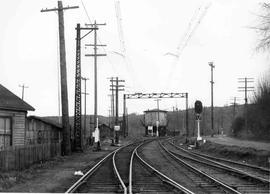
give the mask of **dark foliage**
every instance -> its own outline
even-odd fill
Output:
[[[248,128],[252,133],[255,137],[266,139],[270,139],[270,83],[267,79],[263,79],[263,80],[259,82],[257,91],[254,95],[253,104],[248,107]]]
[[[244,128],[245,122],[244,118],[243,118],[239,116],[240,117],[237,117],[233,120],[231,128],[232,128],[232,132],[234,136],[238,136],[240,133]]]

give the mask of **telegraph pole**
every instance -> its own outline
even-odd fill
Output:
[[[63,151],[64,155],[68,155],[71,153],[70,138],[69,114],[68,109],[68,96],[67,83],[66,62],[65,42],[64,31],[64,16],[63,11],[65,10],[79,8],[78,6],[67,7],[63,7],[62,2],[63,1],[58,1],[58,8],[48,9],[42,9],[41,12],[57,11],[58,13],[59,28],[60,54],[60,64],[61,84],[61,90],[62,110],[62,116],[63,136]]]
[[[236,114],[236,108],[238,97],[232,97],[234,98],[230,99],[234,101],[230,104],[233,105],[233,120],[235,118]]]
[[[212,132],[211,136],[213,137],[214,133],[214,117],[213,102],[213,87],[214,83],[213,78],[213,69],[215,66],[214,67],[213,62],[209,62],[209,66],[211,67],[211,82],[210,80],[211,86],[211,128]]]
[[[94,24],[86,24],[86,26],[90,26],[93,27],[94,31],[94,44],[86,44],[86,46],[93,46],[94,52],[94,54],[87,54],[84,56],[89,56],[94,57],[94,125],[96,128],[97,124],[97,116],[98,112],[97,107],[98,100],[97,99],[97,57],[104,56],[106,56],[106,54],[97,54],[97,47],[100,46],[107,46],[105,45],[99,44],[98,46],[97,41],[97,30],[99,29],[98,27],[102,25],[106,25],[105,23],[101,24],[97,24],[95,20]]]
[[[24,92],[25,88],[29,88],[30,87],[26,86],[23,84],[24,85],[20,85],[18,86],[22,88],[22,100],[24,100]]]
[[[156,131],[156,136],[159,136],[159,129],[158,131],[159,127],[159,121],[160,123],[159,113],[159,101],[161,101],[161,99],[157,99],[153,101],[157,101],[157,106],[158,116],[157,114],[158,118],[158,119],[156,123],[157,126],[155,127],[157,128]]]
[[[83,77],[80,78],[84,81],[84,87],[85,85],[84,92],[82,93],[84,96],[84,141],[87,135],[86,132],[87,131],[86,126],[86,117],[87,113],[86,106],[87,108],[86,103],[87,105],[86,100],[86,96],[90,94],[86,92],[86,87],[87,89],[86,85],[86,81],[90,79],[89,78]]]
[[[115,114],[114,107],[114,90],[112,89],[111,92],[112,92],[110,96],[111,96],[111,115],[113,121],[114,119],[114,112]],[[111,78],[106,78],[109,79],[111,82],[111,88],[113,88],[115,87],[114,84],[114,77],[109,77]]]
[[[157,103],[158,117],[158,122],[159,120],[159,101],[161,101],[161,99],[155,99],[154,101],[158,102]]]
[[[186,143],[188,141],[189,131],[189,125],[188,127],[189,122],[188,119],[189,119],[188,115],[189,117],[188,112],[188,93],[186,93],[185,97],[186,95]]]
[[[125,138],[126,136],[126,94],[124,94],[123,97],[123,134]]]
[[[244,83],[244,87],[238,87],[238,91],[240,92],[244,92],[245,94],[245,99],[244,97],[245,103],[244,107],[245,109],[245,129],[248,134],[248,122],[247,124],[248,117],[247,119],[248,115],[248,111],[247,104],[248,106],[247,92],[252,91],[254,91],[254,87],[252,86],[253,87],[248,86],[248,83],[252,83],[254,82],[254,78],[250,78],[244,77],[246,78],[238,78],[238,83]]]
[[[119,126],[119,110],[118,112],[119,108],[119,91],[124,91],[124,85],[119,85],[119,82],[125,82],[125,80],[119,80],[119,78],[117,77],[110,80],[112,82],[111,89],[111,90],[115,90],[115,126]],[[119,136],[118,131],[114,131],[116,132],[115,141],[115,143],[118,144],[119,140]],[[114,84],[115,82],[115,86]]]

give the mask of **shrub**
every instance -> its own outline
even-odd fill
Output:
[[[244,118],[243,118],[239,116],[240,117],[237,117],[233,120],[231,128],[232,128],[232,132],[234,136],[237,136],[244,128],[245,122]]]
[[[249,129],[255,136],[256,137],[266,139],[270,139],[270,83],[269,79],[262,79],[258,84],[257,90],[255,94],[254,92],[253,104],[249,106],[248,113],[248,125]]]

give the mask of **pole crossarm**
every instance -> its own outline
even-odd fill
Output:
[[[108,56],[105,54],[85,54],[86,57],[92,56],[90,57],[103,56]]]
[[[45,12],[56,11],[60,11],[70,9],[75,9],[80,7],[78,6],[66,6],[68,7],[64,7],[60,9],[58,8],[47,9],[47,8],[41,10],[41,12]]]
[[[124,94],[126,95],[126,99],[140,99],[157,98],[187,98],[187,93],[136,93],[132,94]]]

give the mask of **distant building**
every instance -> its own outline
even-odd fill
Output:
[[[145,131],[145,135],[156,135],[158,129],[159,136],[165,136],[167,132],[167,126],[168,122],[167,117],[167,111],[163,110],[153,109],[154,110],[150,110],[144,111],[144,117]]]
[[[20,146],[25,144],[25,133],[26,123],[27,111],[34,111],[35,109],[30,105],[14,94],[2,85],[0,83],[0,150],[10,146]]]

